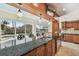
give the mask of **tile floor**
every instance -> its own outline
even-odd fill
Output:
[[[60,49],[57,53],[56,56],[79,56],[79,44],[76,44],[68,42],[63,42],[62,40],[62,45]]]

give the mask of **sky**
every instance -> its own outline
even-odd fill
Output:
[[[26,23],[16,21],[16,27],[22,26]],[[10,23],[6,25],[12,27],[13,27],[12,22],[13,21],[6,21]]]

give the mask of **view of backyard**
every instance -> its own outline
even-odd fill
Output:
[[[18,40],[23,40],[23,44],[24,42],[24,38],[25,40],[27,35],[29,38],[29,36],[32,32],[32,25],[21,22],[15,21],[15,22],[10,20],[6,21],[8,20],[3,20],[0,22],[1,24],[1,43],[0,44],[3,45],[4,45],[5,42],[7,45],[11,45],[12,43],[11,42],[15,40],[17,41]],[[19,43],[20,43],[20,42],[19,41]]]

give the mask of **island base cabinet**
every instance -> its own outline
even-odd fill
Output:
[[[40,47],[36,48],[36,56],[44,56],[45,54],[45,45],[41,45]]]
[[[56,48],[56,41],[55,40],[52,40],[48,41],[48,42],[44,44],[39,46],[36,48],[32,50],[27,53],[26,53],[22,56],[51,56],[55,55],[57,49]]]
[[[52,49],[51,47],[52,51],[52,56],[54,56],[56,54],[57,50],[57,45],[56,47],[57,43],[56,40],[52,40]]]
[[[46,54],[47,56],[51,56],[52,54],[52,41],[49,41],[46,45]]]

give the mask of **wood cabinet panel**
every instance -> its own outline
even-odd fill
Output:
[[[46,45],[46,54],[47,56],[51,56],[52,54],[52,47],[51,49],[52,45],[52,41],[49,41]]]
[[[79,35],[74,34],[66,35],[68,34],[64,35],[64,40],[70,42],[79,43]]]
[[[79,43],[79,35],[73,34],[64,34],[64,40],[70,42],[72,42]],[[64,29],[74,28],[75,32],[77,30],[79,30],[79,21],[76,21],[72,22],[64,22]]]
[[[57,50],[56,46],[57,48],[56,44],[57,46],[57,44],[56,40],[52,40],[52,48],[51,46],[52,51],[52,55],[56,55],[55,54]]]
[[[73,28],[76,30],[79,30],[79,21],[74,21],[76,22],[64,22],[64,28],[63,26],[64,29]]]
[[[73,26],[71,22],[66,22],[66,28],[72,28]]]
[[[36,48],[37,52],[36,50],[36,55],[39,56],[44,56],[45,54],[45,45],[41,45],[40,47]]]
[[[65,34],[64,36],[64,40],[69,42],[73,42],[73,35],[71,35]]]
[[[76,21],[73,25],[74,30],[77,30],[78,28],[78,23]]]
[[[78,43],[79,43],[79,35],[74,35],[74,39],[73,42]]]
[[[56,47],[57,43],[55,39],[54,39],[52,40],[51,40],[47,43],[37,47],[38,48],[36,48],[32,50],[27,53],[26,53],[22,56],[50,56],[55,55],[57,50],[57,45]]]

